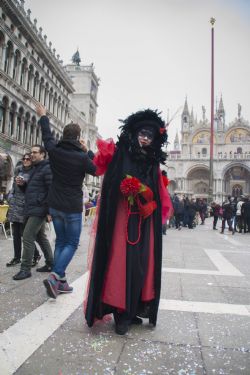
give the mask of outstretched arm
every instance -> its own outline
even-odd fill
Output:
[[[93,162],[96,166],[97,168],[96,172],[96,176],[98,176],[103,175],[106,171],[108,167],[108,166],[112,159],[116,149],[116,147],[112,139],[105,140],[99,139],[96,142],[98,150],[94,157]]]
[[[44,145],[47,151],[49,151],[53,149],[56,145],[57,142],[56,141],[53,136],[50,128],[49,119],[46,115],[46,108],[42,105],[39,102],[36,106],[36,112],[40,117],[39,124],[41,127],[42,135],[42,139],[44,143]]]

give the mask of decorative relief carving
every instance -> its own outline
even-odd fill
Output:
[[[245,129],[234,129],[236,130],[232,130],[226,137],[225,143],[243,143],[250,142],[250,132]]]

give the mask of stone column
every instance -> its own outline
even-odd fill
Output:
[[[57,108],[57,113],[56,117],[60,120],[61,105],[61,104],[59,101]]]
[[[48,89],[47,91],[45,87],[46,95],[45,107],[48,109],[49,99],[49,92]]]
[[[64,123],[65,124],[67,124],[68,115],[68,111],[65,110]]]
[[[58,100],[55,100],[54,113],[55,117],[57,117],[57,112],[58,104]]]
[[[27,120],[27,132],[26,143],[29,144],[30,138],[31,125],[31,121],[29,120]]]
[[[44,101],[45,88],[46,87],[42,84],[39,85],[39,90],[41,90],[40,95],[40,101],[39,99],[40,103],[42,103],[43,105]]]
[[[34,96],[35,99],[38,100],[40,85],[39,79],[37,82],[36,80],[36,84]]]
[[[16,139],[17,137],[17,112],[14,112],[13,117],[13,125],[12,123],[13,129],[13,133],[12,137]]]
[[[4,132],[7,136],[9,133],[10,117],[10,108],[8,108],[10,107],[6,108],[5,117]]]
[[[8,75],[12,78],[13,78],[13,74],[14,62],[14,52],[12,51],[11,50],[9,64]]]
[[[60,119],[63,123],[64,124],[65,124],[64,119],[65,112],[65,108],[63,106],[61,110],[61,115]]]
[[[24,116],[21,116],[20,125],[20,142],[24,143],[23,142],[24,132]]]
[[[31,142],[31,146],[36,144],[36,136],[37,126],[39,125],[34,125],[33,128],[33,138]]]
[[[29,92],[32,97],[33,95],[34,81],[34,77],[35,77],[33,73],[31,75],[30,81],[30,85]]]
[[[18,62],[16,70],[16,76],[15,78],[18,83],[20,83],[21,73],[21,58]]]
[[[22,85],[25,90],[27,91],[28,73],[28,66],[25,66],[24,70],[23,81],[23,85]]]

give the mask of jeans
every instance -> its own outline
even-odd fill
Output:
[[[55,275],[61,279],[65,279],[65,271],[67,267],[72,259],[78,246],[82,227],[82,213],[67,213],[57,210],[53,208],[50,208],[50,214],[52,217],[54,227],[56,235],[55,247],[54,258],[54,263],[52,271]]]
[[[53,263],[53,256],[51,247],[46,235],[45,230],[45,224],[46,222],[44,217],[38,217],[30,216],[26,221],[24,230],[23,235],[23,253],[21,265],[21,270],[30,271],[32,264],[32,260],[34,255],[35,247],[35,241],[38,243],[44,255],[46,264],[51,267]]]

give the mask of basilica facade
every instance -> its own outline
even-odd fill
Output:
[[[95,124],[97,107],[97,94],[99,81],[95,74],[93,65],[85,66],[75,62],[70,65],[65,66],[46,36],[43,32],[42,27],[38,27],[36,19],[31,20],[31,11],[25,9],[25,0],[2,0],[0,4],[0,192],[7,193],[12,183],[15,166],[25,152],[29,152],[33,144],[41,144],[41,131],[37,123],[38,119],[35,110],[35,104],[40,101],[47,109],[53,134],[56,139],[60,140],[65,123],[76,122],[81,126],[82,135],[90,149],[95,150],[95,142],[98,136],[98,130]],[[90,188],[93,192],[98,191],[99,183],[97,178],[91,178],[88,182]]]
[[[213,157],[213,200],[220,203],[229,195],[235,196],[244,195],[250,195],[250,124],[242,115],[242,109],[240,104],[238,104],[238,110],[235,118],[232,122],[226,123],[224,104],[221,97],[215,112],[214,122]],[[167,165],[168,178],[170,179],[169,188],[170,192],[195,198],[203,198],[208,199],[209,195],[210,151],[210,123],[206,117],[206,110],[202,106],[202,119],[198,121],[188,107],[187,98],[183,110],[181,117],[181,135],[180,140],[177,132],[173,149],[167,151],[169,155]]]

